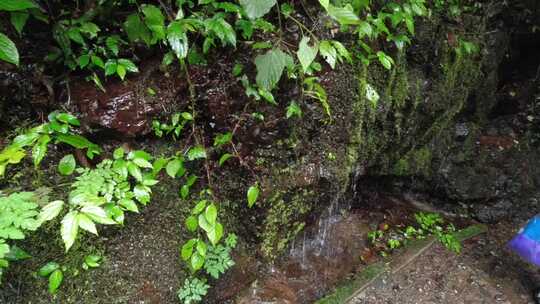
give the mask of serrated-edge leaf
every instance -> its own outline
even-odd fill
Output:
[[[41,209],[40,213],[38,216],[38,220],[40,223],[54,219],[60,212],[62,210],[64,202],[61,200],[57,200],[49,203]]]
[[[282,75],[284,68],[289,65],[293,61],[291,56],[279,49],[273,49],[268,51],[263,55],[258,55],[254,60],[257,70],[256,81],[259,86],[260,87],[270,92],[276,85],[279,81]]]
[[[318,52],[318,45],[310,46],[309,44],[310,38],[305,36],[301,39],[299,46],[297,53],[296,53],[301,65],[304,72],[305,73],[308,69],[309,67],[316,57]]]
[[[276,0],[239,0],[240,3],[247,15],[251,19],[256,19],[261,17],[267,14],[277,2]]]
[[[64,242],[66,248],[66,252],[71,248],[77,236],[78,232],[78,220],[77,216],[78,212],[76,211],[71,211],[62,219],[61,224],[61,236]]]
[[[86,215],[82,213],[79,213],[77,216],[78,223],[80,228],[96,235],[98,235],[96,227],[94,222]]]

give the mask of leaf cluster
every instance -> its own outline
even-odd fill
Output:
[[[0,152],[0,177],[3,176],[8,165],[19,163],[26,155],[25,148],[32,146],[32,157],[34,165],[37,168],[47,153],[49,143],[65,143],[77,149],[86,149],[86,155],[91,159],[97,154],[101,153],[101,148],[84,137],[75,133],[74,128],[80,126],[79,120],[73,114],[53,112],[48,117],[49,122],[40,125],[32,128],[14,138],[12,142]]]

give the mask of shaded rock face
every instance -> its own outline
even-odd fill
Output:
[[[460,116],[461,122],[457,124],[454,138],[447,146],[447,153],[441,154],[438,163],[433,166],[433,174],[429,177],[448,199],[469,205],[473,215],[482,222],[495,222],[503,218],[533,213],[537,210],[537,189],[540,184],[540,161],[538,128],[540,120],[538,106],[540,94],[539,70],[540,66],[540,58],[536,55],[540,42],[540,35],[532,33],[528,19],[536,20],[526,13],[521,21],[519,17],[504,21],[509,23],[506,31],[512,34],[502,60],[496,65],[497,81],[490,94],[476,95],[476,103],[486,100],[492,106],[483,108],[481,113],[473,116],[466,113]],[[540,11],[535,11],[529,3],[530,12],[538,18]],[[527,1],[521,1],[516,7],[527,6]],[[465,124],[468,130],[467,135],[461,132]]]
[[[21,121],[32,117],[32,114],[42,114],[41,112],[47,112],[47,108],[52,101],[54,93],[52,87],[52,81],[46,76],[42,74],[37,67],[30,64],[22,66],[18,68],[0,60],[0,130],[4,127],[12,126],[12,122]]]
[[[138,75],[134,75],[124,82],[114,80],[106,83],[104,92],[92,83],[84,81],[80,81],[73,84],[70,97],[77,107],[82,117],[84,125],[88,132],[92,127],[104,128],[115,131],[122,135],[132,137],[150,132],[150,123],[157,115],[172,107],[180,108],[187,103],[187,85],[185,80],[179,76],[179,72],[164,73],[158,69],[158,63],[150,63],[141,67],[142,72]]]

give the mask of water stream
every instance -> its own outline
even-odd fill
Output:
[[[236,302],[242,304],[253,303],[257,304],[284,303],[310,303],[323,296],[335,285],[357,269],[361,265],[360,257],[363,250],[367,247],[366,236],[369,231],[369,217],[356,210],[351,210],[351,201],[357,199],[356,187],[352,187],[352,198],[346,200],[341,197],[336,197],[321,215],[318,221],[299,234],[291,244],[287,254],[273,265],[268,267],[266,272],[255,281],[244,291]]]

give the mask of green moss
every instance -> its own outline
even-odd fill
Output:
[[[261,249],[264,257],[270,260],[274,259],[285,249],[287,245],[304,227],[304,223],[301,221],[308,212],[311,211],[311,201],[315,192],[302,189],[292,195],[286,195],[286,193],[278,191],[268,200],[270,207],[268,211],[264,222],[261,236],[262,240]]]

